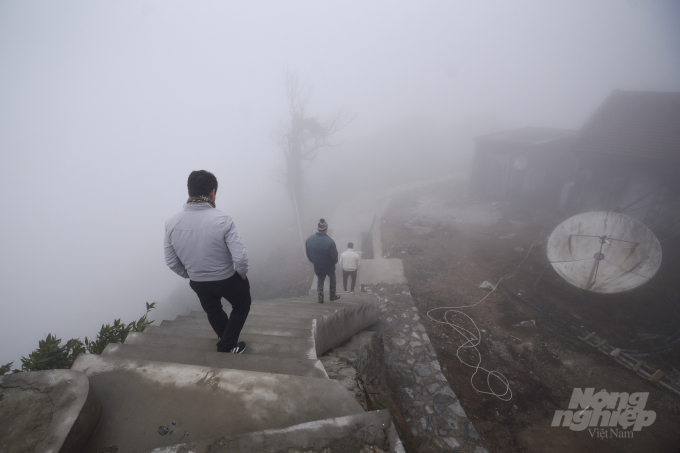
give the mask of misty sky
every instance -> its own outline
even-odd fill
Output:
[[[94,335],[101,324],[120,317],[130,321],[143,313],[145,301],[163,301],[184,282],[164,266],[162,242],[164,220],[180,209],[186,198],[186,178],[192,169],[213,170],[220,182],[217,204],[243,225],[266,222],[277,225],[275,206],[287,203],[283,190],[271,177],[283,160],[269,135],[287,114],[283,82],[285,72],[295,71],[314,88],[308,113],[323,116],[341,109],[357,117],[340,135],[342,145],[318,159],[315,172],[338,173],[343,149],[371,157],[373,147],[356,145],[390,143],[389,135],[409,123],[412,143],[436,143],[440,153],[465,159],[473,152],[468,125],[478,128],[536,126],[578,129],[612,89],[680,91],[680,1],[430,1],[426,2],[294,1],[246,2],[212,1],[0,1],[0,255],[0,365],[28,354],[49,331],[64,339]],[[407,162],[412,149],[404,145],[390,163]],[[248,229],[240,231],[246,242],[258,240]],[[434,140],[432,134],[464,136]]]

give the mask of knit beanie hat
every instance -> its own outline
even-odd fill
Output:
[[[321,218],[319,222],[317,227],[319,231],[322,231],[327,229],[328,227],[328,225],[325,219]]]

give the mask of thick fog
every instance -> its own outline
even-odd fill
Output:
[[[187,282],[170,271],[164,263],[162,242],[165,219],[181,209],[187,197],[186,179],[192,170],[207,169],[218,177],[217,207],[232,215],[248,248],[262,252],[291,222],[287,193],[277,178],[283,165],[283,155],[270,135],[288,116],[284,82],[286,73],[295,73],[312,88],[307,114],[322,118],[341,110],[354,119],[334,137],[336,146],[322,150],[308,170],[306,191],[312,219],[329,215],[339,200],[354,193],[340,182],[350,177],[356,191],[467,170],[475,136],[523,125],[578,129],[613,89],[680,91],[680,3],[676,1],[533,1],[329,2],[307,1],[268,2],[182,1],[61,1],[0,1],[0,304],[0,365],[13,361],[16,368],[48,332],[63,339],[93,337],[101,325],[119,317],[128,322],[144,314],[144,301],[160,303],[150,318],[160,320],[196,303]]]

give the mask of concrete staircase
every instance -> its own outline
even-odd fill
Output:
[[[144,333],[131,333],[124,344],[109,344],[101,355],[82,354],[71,368],[85,373],[102,404],[101,420],[86,451],[96,453],[112,451],[126,452],[231,451],[285,451],[289,448],[324,448],[345,446],[347,451],[357,451],[364,442],[394,451],[403,451],[386,411],[365,412],[349,392],[336,381],[330,380],[317,356],[379,320],[378,302],[365,294],[344,296],[340,301],[321,305],[311,298],[254,301],[240,338],[247,343],[246,352],[240,355],[215,352],[217,339],[203,312],[194,312],[146,329]],[[158,432],[162,425],[170,431],[164,435]]]

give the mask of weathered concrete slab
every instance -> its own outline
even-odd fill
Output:
[[[312,323],[311,318],[286,318],[274,316],[265,316],[255,313],[250,313],[246,319],[245,326],[273,326],[303,329],[311,329]],[[206,316],[203,317],[179,316],[174,321],[181,321],[187,325],[192,324],[205,326],[210,328],[209,322]]]
[[[175,327],[163,326],[149,326],[145,329],[144,334],[161,335],[168,335],[184,337],[205,338],[214,339],[216,345],[218,338],[212,329],[198,328]],[[238,339],[248,342],[248,344],[253,343],[292,344],[309,344],[314,345],[314,340],[310,337],[304,338],[248,333],[242,333]]]
[[[262,301],[251,305],[251,313],[258,315],[264,310],[269,316],[280,317],[290,313],[311,316],[316,320],[316,328],[314,334],[317,356],[348,339],[353,335],[373,324],[379,319],[379,303],[374,296],[366,294],[358,294],[354,297],[348,297],[345,302],[337,302],[325,304],[319,304],[310,298],[292,302],[286,299]],[[177,321],[163,321],[160,326],[196,328],[201,324],[205,330],[206,325],[201,321],[205,315],[200,312],[193,312]],[[275,321],[271,324],[263,323],[259,326],[244,326],[243,332],[258,333],[265,333],[264,329],[268,329],[272,333],[276,332],[276,335],[288,335],[292,333],[276,325]]]
[[[363,260],[361,267],[361,283],[370,284],[377,284],[381,283],[390,284],[406,284],[408,279],[404,276],[403,263],[402,259],[384,259],[380,258]]]
[[[244,333],[265,334],[270,335],[296,337],[301,338],[306,338],[312,336],[312,326],[306,329],[284,327],[273,325],[268,326],[248,325],[245,324],[241,332]],[[191,328],[208,330],[212,330],[208,323],[207,327],[196,324],[191,321],[169,321],[165,320],[160,323],[160,327],[170,327]]]
[[[380,311],[379,303],[375,300],[369,300],[353,306],[344,308],[329,316],[325,316],[317,322],[315,339],[317,355],[321,355],[331,348],[337,346],[357,333],[375,323],[379,319]]]
[[[314,341],[311,337],[304,339],[291,337],[281,337],[271,336],[269,340],[278,342],[276,343],[253,341],[247,334],[243,334],[239,337],[248,344],[244,355],[250,354],[261,355],[289,357],[301,359],[316,359],[317,355]],[[209,352],[216,352],[217,338],[208,338],[168,335],[146,333],[130,333],[126,340],[125,344],[137,344],[149,346],[157,346]]]
[[[199,442],[193,442],[156,449],[150,453],[179,453],[183,452],[204,453],[278,453],[282,451],[324,451],[328,449],[335,453],[357,453],[365,444],[374,445],[384,451],[403,453],[404,449],[397,437],[388,411],[380,410],[365,413],[321,420],[301,424],[282,429],[271,429],[230,437],[222,437]]]
[[[101,415],[101,402],[91,387],[88,379],[83,373],[73,370],[48,370],[44,371],[24,372],[0,376],[0,452],[20,452],[29,451],[34,453],[49,452],[67,453],[84,451],[96,427]]]
[[[102,356],[126,359],[136,359],[182,364],[248,371],[253,371],[320,378],[328,378],[323,366],[319,360],[249,354],[228,354],[217,352],[189,350],[172,347],[150,346],[130,344],[109,344],[103,352]]]
[[[266,429],[279,429],[298,424],[333,417],[340,417],[364,412],[360,406],[340,384],[332,380],[245,371],[216,369],[198,366],[171,364],[151,361],[118,359],[82,353],[74,364],[73,369],[82,371],[90,378],[90,384],[101,400],[103,407],[101,420],[86,451],[94,452],[99,448],[116,445],[121,453],[174,445],[185,432],[193,439],[206,439],[224,436],[234,436]],[[158,427],[162,425],[171,428],[174,432],[165,436],[158,435]]]

